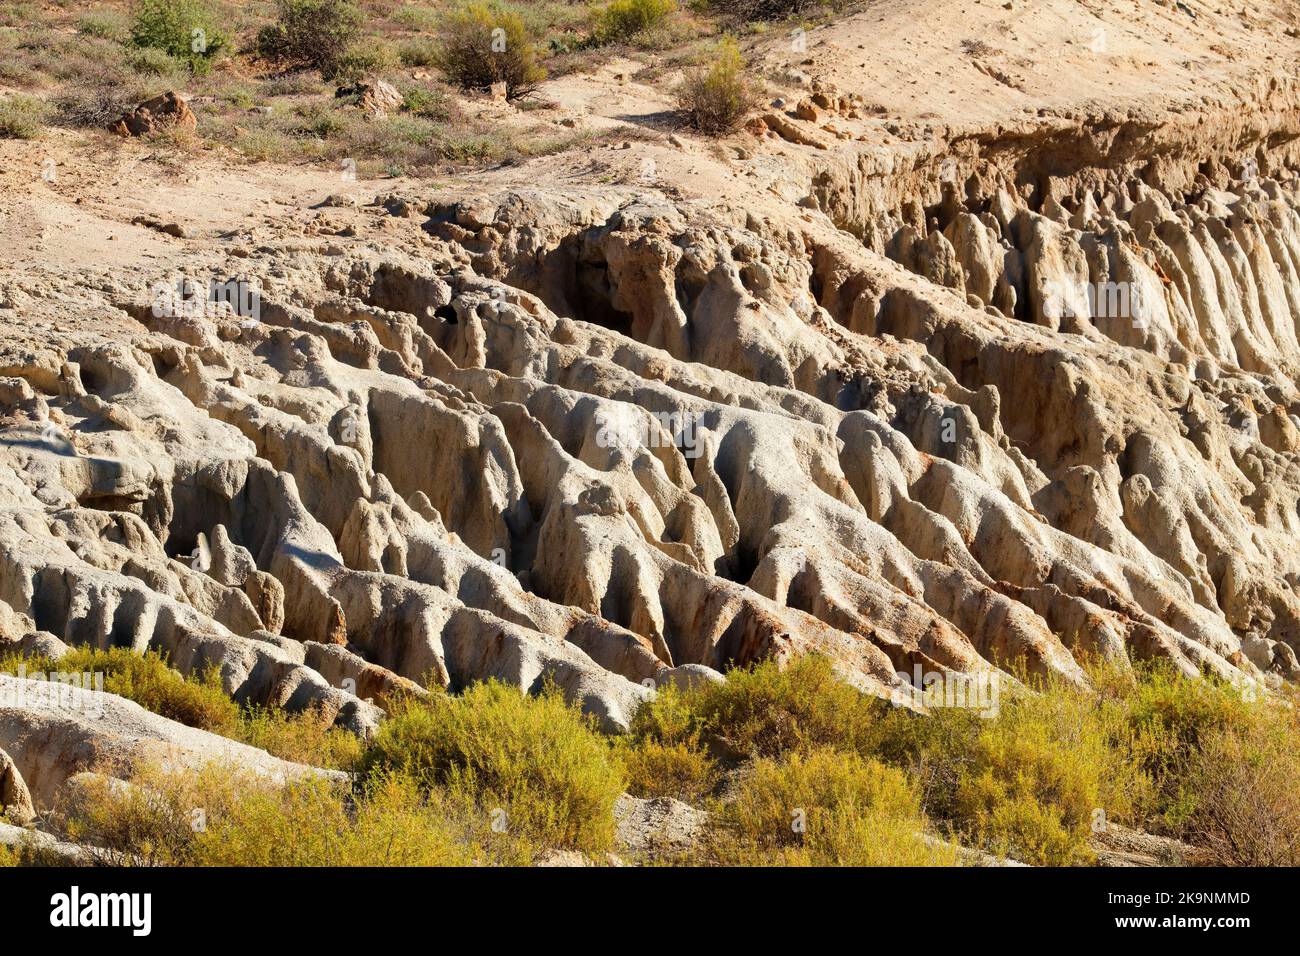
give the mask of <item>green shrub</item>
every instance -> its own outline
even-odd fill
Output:
[[[442,26],[437,53],[437,64],[452,82],[466,90],[486,90],[498,83],[504,84],[507,99],[513,100],[530,94],[545,77],[545,72],[537,63],[534,42],[520,16],[493,3],[473,2],[448,14]]]
[[[419,37],[404,41],[398,46],[398,58],[402,65],[409,67],[428,67],[437,66],[438,60],[438,45],[430,39],[425,37]]]
[[[603,40],[616,42],[625,41],[638,34],[659,26],[677,10],[676,0],[613,0],[601,13],[598,31]]]
[[[1194,809],[1197,797],[1187,784],[1194,760],[1209,736],[1249,724],[1253,721],[1253,707],[1230,685],[1211,679],[1190,679],[1179,674],[1169,665],[1158,664],[1146,668],[1127,691],[1126,705],[1129,724],[1135,736],[1135,746],[1144,769],[1153,779],[1157,794],[1157,811],[1164,826],[1176,833]]]
[[[228,44],[225,35],[218,29],[216,16],[206,0],[137,0],[133,13],[129,41],[136,47],[158,49],[187,64],[196,73],[205,72],[213,59]]]
[[[257,36],[257,51],[265,57],[291,67],[307,67],[317,69],[327,80],[335,77],[341,64],[345,62],[360,35],[363,13],[353,0],[276,0],[277,22],[262,29]]]
[[[429,6],[410,4],[405,4],[392,15],[391,20],[409,29],[430,32],[435,31],[441,23],[442,15],[440,11]]]
[[[78,647],[57,660],[40,657],[0,662],[0,671],[10,664],[21,663],[28,672],[83,674],[102,674],[105,691],[136,702],[146,709],[189,726],[220,733],[229,731],[236,724],[239,708],[223,691],[219,674],[213,667],[199,677],[188,679],[170,667],[161,655],[153,651],[140,654],[128,648],[113,648],[106,650]]]
[[[104,691],[134,701],[153,713],[254,746],[287,760],[326,768],[349,769],[359,760],[362,744],[353,733],[336,727],[316,708],[296,713],[253,706],[242,708],[225,693],[216,667],[188,677],[171,668],[164,657],[152,650],[141,655],[128,648],[96,649],[79,646],[57,660],[36,656],[8,655],[0,659],[0,673],[17,673],[21,666],[28,673],[103,674]]]
[[[987,723],[976,737],[969,767],[960,775],[952,798],[954,823],[961,834],[989,850],[1033,865],[1068,865],[1092,861],[1088,845],[1095,810],[1106,812],[1102,777],[1109,755],[1106,741],[1088,722],[1072,727],[1056,718],[1051,697],[1031,704],[1007,707],[1006,717]]]
[[[711,66],[689,69],[676,92],[677,107],[690,124],[702,132],[718,135],[737,129],[757,102],[757,96],[745,74],[744,62],[734,40],[727,38],[721,43]]]
[[[331,78],[337,83],[354,83],[361,79],[370,75],[383,73],[397,66],[399,61],[394,51],[386,44],[377,43],[364,46],[355,46],[338,58],[330,73]]]
[[[274,162],[283,161],[295,152],[295,143],[293,139],[280,130],[269,128],[249,128],[236,132],[232,131],[234,149],[251,162]]]
[[[44,101],[37,97],[24,94],[12,94],[0,98],[0,138],[34,139],[40,136],[50,116],[50,109]]]
[[[338,136],[350,130],[353,124],[353,117],[347,113],[335,108],[333,104],[316,102],[304,105],[295,111],[301,121],[292,130],[296,135],[327,139]]]
[[[454,109],[449,97],[439,91],[415,86],[403,92],[403,110],[420,117],[443,122],[450,120],[454,114]]]
[[[714,804],[706,845],[711,861],[724,865],[889,866],[954,865],[957,857],[953,848],[925,839],[926,821],[920,810],[917,795],[901,771],[851,753],[820,749],[805,754],[791,754],[785,762],[759,758],[728,794],[727,800]]]
[[[126,40],[130,34],[129,20],[116,10],[89,10],[77,19],[77,31],[88,36],[112,40]]]
[[[473,801],[484,814],[494,814],[513,832],[543,845],[598,852],[611,846],[614,831],[613,806],[623,789],[623,771],[607,742],[581,713],[550,688],[535,698],[495,682],[473,685],[458,697],[440,694],[430,701],[400,704],[380,728],[363,759],[361,772],[366,780],[377,773],[398,772],[410,777],[430,791],[441,789]]]
[[[188,68],[186,63],[175,58],[164,50],[150,47],[133,50],[127,57],[127,64],[135,72],[143,76],[162,77],[174,76]]]

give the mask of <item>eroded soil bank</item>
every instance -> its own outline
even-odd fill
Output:
[[[195,159],[186,178],[69,142],[4,146],[13,179],[54,149],[67,172],[6,199],[4,233],[16,236],[0,284],[0,637],[160,649],[187,672],[219,664],[226,689],[242,700],[298,708],[319,704],[364,733],[383,716],[368,698],[411,680],[457,688],[491,676],[530,689],[548,677],[614,730],[660,685],[760,659],[823,652],[859,687],[884,695],[915,670],[969,673],[1017,666],[1085,683],[1081,658],[1170,659],[1184,670],[1266,682],[1300,678],[1299,514],[1300,182],[1296,177],[1297,89],[1250,27],[1183,20],[1173,7],[1142,15],[1191,34],[1144,48],[1129,27],[1112,28],[1111,92],[1079,61],[1080,90],[1017,64],[998,13],[963,22],[949,3],[946,56],[998,90],[964,116],[961,94],[902,108],[903,80],[850,82],[835,51],[855,47],[887,65],[903,5],[888,4],[812,34],[811,66],[772,48],[782,99],[721,145],[676,134],[442,182],[360,182],[322,207],[338,181],[301,170],[241,175]],[[0,741],[23,773],[62,779],[83,768],[71,734],[63,762],[16,744],[46,715],[11,708],[0,721]],[[1028,39],[1086,29],[1079,10],[1045,20],[1038,9],[1014,27]],[[149,203],[192,228],[176,239],[130,222]],[[1161,102],[1149,99],[1151,64],[1166,71]]]

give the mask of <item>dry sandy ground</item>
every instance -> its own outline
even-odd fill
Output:
[[[284,239],[323,219],[325,232],[368,221],[366,212],[315,209],[328,195],[346,193],[367,204],[377,194],[411,189],[474,191],[547,182],[562,185],[653,185],[686,200],[795,203],[805,194],[808,165],[826,164],[837,153],[875,152],[884,166],[917,162],[951,145],[1047,128],[1109,113],[1179,113],[1268,91],[1269,67],[1283,75],[1300,47],[1295,28],[1300,16],[1290,5],[1183,4],[970,0],[881,0],[844,19],[799,36],[778,31],[750,45],[749,55],[766,78],[768,95],[792,107],[812,80],[861,99],[858,117],[836,116],[821,148],[742,133],[719,144],[677,128],[669,95],[675,76],[649,75],[638,60],[614,59],[592,74],[567,76],[545,84],[537,95],[558,105],[545,112],[550,121],[615,135],[610,143],[491,170],[469,172],[418,184],[396,179],[349,182],[339,169],[240,163],[214,149],[187,156],[156,147],[53,130],[41,142],[0,141],[0,267],[66,277],[81,267],[142,268],[173,261],[198,246]],[[183,226],[188,238],[177,239],[131,222],[140,215]],[[512,106],[480,105],[506,122],[525,122]]]

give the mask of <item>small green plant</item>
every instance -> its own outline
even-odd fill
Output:
[[[340,83],[354,83],[373,74],[381,74],[399,65],[398,56],[390,46],[380,43],[354,47],[339,57],[330,74],[333,81]]]
[[[130,36],[130,23],[119,11],[107,10],[90,10],[80,16],[77,22],[77,30],[84,35],[111,40],[124,40]]]
[[[394,22],[412,30],[431,32],[435,31],[441,23],[442,15],[438,10],[430,6],[413,4],[406,4],[395,11],[391,18]]]
[[[398,58],[402,65],[409,67],[437,67],[438,48],[436,43],[427,37],[419,37],[404,41],[398,46]]]
[[[177,75],[188,68],[188,63],[177,59],[164,50],[152,47],[144,47],[128,53],[127,62],[131,69],[142,76],[157,77],[168,77]]]
[[[493,3],[473,2],[448,14],[441,29],[436,63],[452,82],[466,90],[487,90],[498,84],[504,84],[506,99],[513,100],[529,95],[545,77],[545,71],[537,62],[535,44],[520,16]]]
[[[449,98],[439,91],[420,87],[412,87],[403,93],[403,110],[419,117],[444,122],[453,116],[454,110]]]
[[[207,72],[213,59],[227,46],[227,39],[217,25],[218,21],[212,9],[205,0],[137,0],[133,13],[130,32],[130,43],[137,47],[161,50],[178,60],[186,62],[194,73]]]
[[[613,0],[601,13],[598,30],[601,38],[608,42],[621,42],[661,25],[677,10],[676,0]]]
[[[262,56],[290,67],[317,69],[325,79],[333,79],[354,49],[364,18],[362,11],[352,0],[276,0],[277,22],[262,29],[257,35],[257,49]]]
[[[585,717],[551,688],[534,697],[493,681],[468,687],[459,697],[439,693],[429,702],[407,702],[396,707],[376,735],[361,764],[363,779],[394,772],[410,777],[429,791],[442,790],[469,800],[505,831],[525,836],[538,844],[596,852],[610,848],[614,832],[613,807],[624,786],[623,770],[608,744]]]
[[[38,97],[24,94],[12,94],[0,99],[0,138],[34,139],[40,136],[49,118],[50,110],[44,101]]]
[[[757,103],[757,95],[746,75],[743,59],[734,40],[726,37],[720,45],[711,66],[689,69],[676,92],[678,109],[692,126],[704,133],[718,136],[737,129]]]

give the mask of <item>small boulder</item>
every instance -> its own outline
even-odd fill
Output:
[[[389,83],[381,79],[374,78],[359,81],[351,86],[339,87],[335,94],[336,98],[349,97],[356,97],[358,106],[367,114],[373,118],[385,118],[389,112],[398,111],[404,102],[400,92]]]
[[[182,95],[174,91],[169,91],[142,103],[133,110],[123,115],[112,128],[113,132],[125,136],[141,136],[159,132],[165,129],[174,128],[184,131],[196,130],[197,122],[195,115]]]
[[[36,816],[30,793],[14,762],[4,750],[0,748],[0,811],[14,824],[24,826]]]

